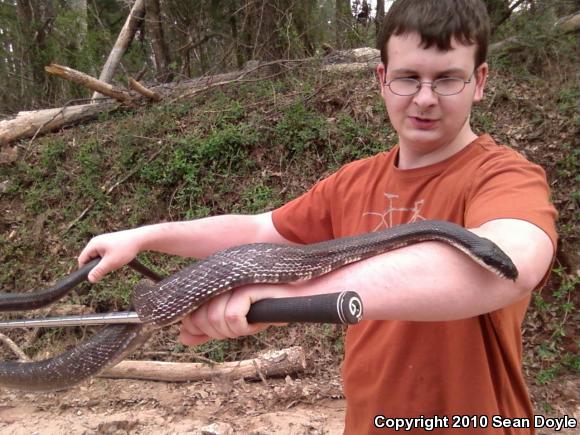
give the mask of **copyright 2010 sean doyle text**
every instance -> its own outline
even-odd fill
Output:
[[[422,416],[414,418],[404,418],[390,417],[382,415],[377,415],[374,419],[374,427],[381,429],[393,429],[397,431],[408,431],[418,429],[422,429],[428,431],[444,428],[469,429],[502,428],[534,428],[538,429],[542,428],[551,429],[556,431],[578,427],[578,421],[574,418],[565,415],[561,417],[547,417],[540,415],[536,415],[532,418],[506,418],[499,415],[488,416],[484,415],[466,415],[440,416],[428,417]]]

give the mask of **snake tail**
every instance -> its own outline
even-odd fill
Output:
[[[40,361],[26,362],[7,361],[0,364],[0,385],[7,387],[25,391],[44,392],[63,390],[80,383],[98,374],[110,366],[114,365],[148,340],[154,330],[142,324],[121,324],[106,326],[86,341],[67,351],[54,357]]]

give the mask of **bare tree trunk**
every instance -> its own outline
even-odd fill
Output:
[[[280,32],[278,20],[281,16],[276,7],[269,0],[261,0],[259,7],[258,5],[257,15],[255,18],[258,23],[258,31],[254,36],[254,54],[253,59],[258,59],[263,61],[267,61],[286,58],[287,54],[282,40],[284,37]],[[263,41],[269,41],[265,45]]]
[[[375,20],[376,26],[376,35],[378,36],[381,30],[385,14],[385,0],[378,0],[377,3],[376,16]]]
[[[492,34],[496,30],[499,25],[498,23],[503,20],[503,17],[507,15],[509,18],[510,11],[509,4],[509,0],[485,0],[485,2],[490,19]]]
[[[87,18],[87,0],[68,0],[69,4],[71,8],[76,14],[77,28],[77,32],[75,40],[74,39],[77,50],[81,50],[84,45],[86,38],[88,29]]]
[[[293,21],[302,43],[306,56],[312,56],[315,54],[316,48],[312,35],[312,29],[314,25],[312,15],[312,6],[310,1],[302,1],[294,6]]]
[[[34,81],[36,90],[39,90],[46,95],[51,94],[43,69],[43,63],[42,56],[46,43],[46,38],[50,31],[52,23],[54,20],[52,4],[51,0],[46,1],[41,3],[28,0],[17,0],[16,5],[17,14],[20,30],[24,37],[24,41],[17,49],[20,56],[20,74],[23,79],[29,77]],[[22,83],[22,89],[29,88],[29,85]],[[35,102],[34,96],[31,101]]]
[[[242,49],[244,53],[244,57],[245,61],[253,60],[255,57],[255,49],[251,49],[254,45],[255,34],[260,31],[260,23],[256,20],[260,18],[256,10],[259,10],[259,6],[257,3],[249,1],[244,1],[246,4],[243,10],[241,31],[242,29],[242,35],[240,39],[242,40]]]
[[[145,27],[147,35],[151,43],[156,65],[157,76],[157,80],[163,83],[170,82],[173,78],[173,74],[170,70],[169,66],[171,62],[168,48],[164,38],[162,23],[161,18],[159,0],[145,0],[146,19],[146,23]]]
[[[335,3],[335,40],[335,47],[338,49],[342,48],[342,37],[341,20],[342,0],[336,0]]]
[[[241,43],[238,28],[238,21],[236,16],[232,7],[232,13],[231,11],[229,21],[231,34],[235,48],[235,54],[237,67],[241,69],[245,63],[245,57],[243,51],[241,47]]]
[[[347,34],[347,30],[351,20],[350,1],[348,0],[335,0],[335,28],[336,48],[344,48],[349,45],[345,39]]]
[[[36,85],[39,86],[42,84],[36,81],[37,76],[33,73],[32,58],[30,50],[33,45],[33,35],[34,31],[32,27],[34,13],[32,8],[32,4],[25,0],[17,0],[16,7],[20,32],[22,33],[24,41],[16,51],[20,51],[20,60],[19,64],[20,74],[19,74],[21,82],[28,76],[30,72]],[[21,83],[21,89],[25,88],[24,83]]]
[[[129,46],[140,24],[144,17],[145,11],[145,4],[144,0],[136,0],[112,50],[107,60],[99,78],[99,80],[106,83],[110,83],[117,67],[119,65],[121,58]],[[99,97],[98,92],[92,95],[94,99]]]

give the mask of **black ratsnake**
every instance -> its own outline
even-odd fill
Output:
[[[285,283],[310,279],[327,273],[345,265],[401,247],[425,241],[440,241],[461,250],[480,265],[504,278],[515,281],[519,273],[509,257],[494,243],[455,224],[441,221],[421,221],[375,232],[302,246],[267,244],[251,244],[230,248],[198,261],[157,283],[136,285],[133,295],[134,306],[143,324],[108,325],[90,338],[76,347],[52,358],[35,362],[0,362],[0,386],[31,391],[51,391],[69,388],[117,363],[145,342],[156,329],[175,323],[213,297],[221,293],[246,284],[255,283]],[[23,308],[16,302],[19,297],[30,299],[31,294],[0,294],[0,312]]]

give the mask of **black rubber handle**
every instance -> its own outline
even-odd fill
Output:
[[[362,300],[354,290],[337,293],[316,295],[304,297],[279,298],[265,299],[252,304],[247,316],[248,323],[286,323],[291,322],[312,323],[355,324],[362,320],[363,310]]]

